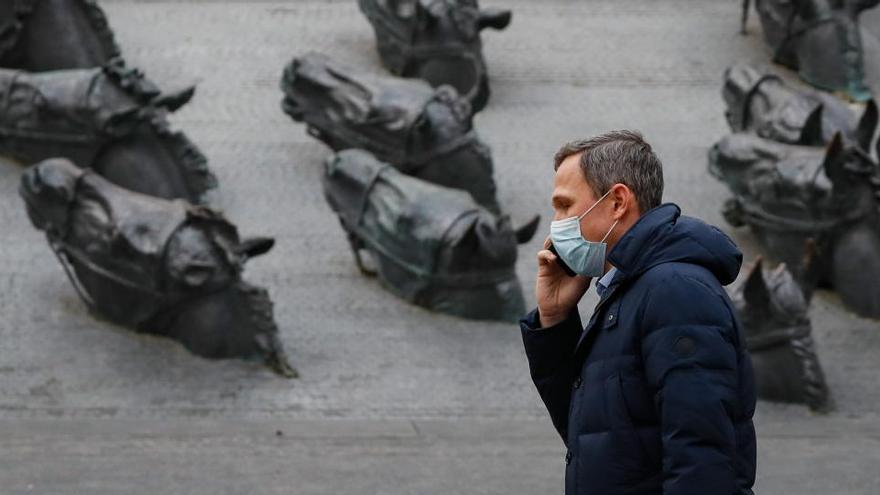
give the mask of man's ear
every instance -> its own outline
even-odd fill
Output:
[[[632,190],[626,185],[622,183],[617,183],[612,186],[609,196],[614,205],[614,216],[615,220],[620,220],[632,209],[638,210],[639,206]]]

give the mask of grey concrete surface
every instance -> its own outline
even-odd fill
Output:
[[[55,494],[116,493],[326,494],[330,493],[385,494],[529,494],[562,492],[561,463],[558,442],[544,421],[503,419],[417,420],[293,420],[179,419],[170,420],[116,419],[83,419],[20,420],[9,433],[1,420],[5,440],[0,459],[4,466],[4,493],[51,493]],[[787,421],[767,423],[762,434],[760,461],[764,467],[759,493],[876,493],[877,484],[864,474],[874,469],[880,460],[878,426],[819,417],[805,430]]]
[[[279,240],[275,251],[248,266],[247,279],[270,288],[284,341],[303,378],[286,382],[253,365],[236,362],[210,362],[191,356],[173,342],[141,336],[93,319],[83,308],[41,236],[30,227],[15,189],[22,169],[11,162],[0,162],[0,220],[4,228],[0,265],[0,493],[375,494],[522,494],[562,492],[563,450],[530,383],[516,326],[469,322],[427,312],[404,303],[358,274],[341,230],[323,200],[318,182],[326,149],[279,111],[281,68],[295,55],[313,49],[380,72],[370,29],[352,0],[230,1],[103,1],[128,60],[168,88],[199,82],[197,96],[173,121],[204,149],[222,185],[215,199],[246,234],[272,234]],[[706,148],[726,132],[719,89],[723,68],[736,61],[767,62],[755,16],[748,37],[738,36],[739,2],[728,0],[492,0],[482,4],[514,8],[515,19],[508,31],[484,35],[494,91],[490,106],[476,119],[479,132],[493,148],[501,201],[517,221],[549,210],[552,153],[564,141],[618,127],[639,128],[657,148],[666,167],[667,200],[678,202],[685,212],[726,228],[752,257],[758,252],[748,231],[727,228],[718,211],[726,190],[705,173]],[[817,418],[802,407],[760,403],[759,416],[759,494],[880,494],[880,323],[850,315],[830,293],[819,293],[812,306],[815,336],[838,408],[832,415]],[[521,248],[518,271],[530,301],[537,240]],[[870,73],[877,80],[878,43],[869,39]],[[880,18],[872,12],[866,29],[880,35]]]

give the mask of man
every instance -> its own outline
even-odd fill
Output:
[[[677,494],[713,495],[752,494],[756,464],[756,440],[752,420],[756,398],[751,365],[731,302],[722,287],[736,279],[743,257],[733,242],[718,229],[683,215],[675,204],[660,204],[663,190],[662,165],[650,146],[637,132],[619,131],[565,145],[555,156],[556,175],[552,203],[556,215],[543,251],[538,252],[537,309],[521,320],[521,330],[533,380],[566,446],[566,494]],[[601,299],[585,329],[582,325],[576,305],[597,277],[596,289]],[[570,277],[560,262],[577,274]]]

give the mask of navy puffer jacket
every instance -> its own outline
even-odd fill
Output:
[[[532,378],[568,450],[566,457],[566,494],[614,495],[618,494],[715,495],[751,494],[756,470],[756,439],[752,420],[756,401],[754,377],[734,309],[722,286],[735,280],[743,257],[732,241],[718,229],[693,218],[681,216],[678,206],[666,203],[644,214],[609,253],[609,262],[619,270],[584,329],[576,310],[563,323],[541,330],[537,309],[522,319],[521,327]]]

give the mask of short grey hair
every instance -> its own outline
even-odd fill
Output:
[[[641,214],[661,204],[664,185],[661,161],[651,147],[638,131],[622,130],[610,132],[584,140],[578,140],[567,143],[555,154],[555,171],[567,157],[581,152],[580,166],[588,184],[598,198],[608,192],[615,183],[625,184],[635,194]]]

